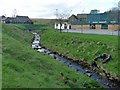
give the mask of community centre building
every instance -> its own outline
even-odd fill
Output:
[[[99,10],[95,10],[97,9],[93,10],[90,10],[92,11],[88,14],[83,14],[71,15],[68,20],[68,21],[71,25],[71,28],[74,29],[98,29],[113,30],[119,30],[120,19],[119,17],[120,11],[116,10],[112,11],[107,11],[103,13],[99,13]]]

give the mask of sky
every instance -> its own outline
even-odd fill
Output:
[[[56,9],[57,9],[59,13],[69,13],[69,15],[75,14],[75,15],[83,13],[90,13],[91,10],[96,9],[100,10],[101,13],[105,12],[106,11],[107,11],[113,7],[116,7],[119,0],[1,0],[0,3],[0,16],[2,15],[6,15],[8,17],[12,17],[15,13],[16,15],[29,16],[31,18],[55,18],[56,16],[55,17]]]

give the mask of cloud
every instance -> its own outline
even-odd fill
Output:
[[[12,16],[14,8],[15,9],[17,10],[17,14],[20,15],[27,15],[31,17],[40,17],[38,18],[44,17],[48,18],[53,17],[55,17],[55,10],[57,9],[61,11],[67,11],[72,10],[72,13],[75,14],[79,13],[83,13],[84,10],[84,13],[89,13],[91,9],[98,9],[102,12],[103,12],[116,5],[116,3],[120,0],[1,0],[0,5],[1,6],[0,11],[0,15],[5,14],[7,14],[7,16]]]

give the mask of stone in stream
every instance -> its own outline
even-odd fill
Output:
[[[72,67],[72,65],[69,65],[69,67]]]
[[[48,52],[49,51],[45,49],[44,52],[45,53],[47,54]]]
[[[35,41],[31,44],[39,44],[41,42],[37,41]]]
[[[48,54],[51,56],[55,58],[55,55],[51,53],[52,54]]]
[[[71,63],[68,64],[71,65]]]
[[[54,54],[54,59],[58,59],[59,60],[59,58],[57,58]]]
[[[93,75],[91,73],[87,73],[86,72],[87,76],[91,77]]]
[[[41,49],[42,47],[41,46],[37,46],[37,49]]]
[[[32,48],[36,48],[36,45],[32,44]]]
[[[94,67],[91,69],[94,71],[96,71],[96,68]]]
[[[89,70],[85,70],[86,73],[91,73],[91,71]]]
[[[79,69],[76,69],[76,71],[79,71]]]
[[[52,52],[48,50],[47,54],[49,55],[53,53]]]
[[[35,41],[39,41],[41,39],[39,38],[35,38]]]
[[[110,84],[108,83],[105,84],[108,86],[110,86]]]
[[[44,49],[39,49],[36,51],[43,52],[44,52]]]
[[[39,44],[32,44],[32,48],[37,49],[41,49],[41,45],[40,47]]]

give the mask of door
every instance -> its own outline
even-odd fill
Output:
[[[90,24],[90,29],[96,29],[96,25],[94,24]]]
[[[108,29],[108,24],[102,24],[101,27],[101,29]]]

